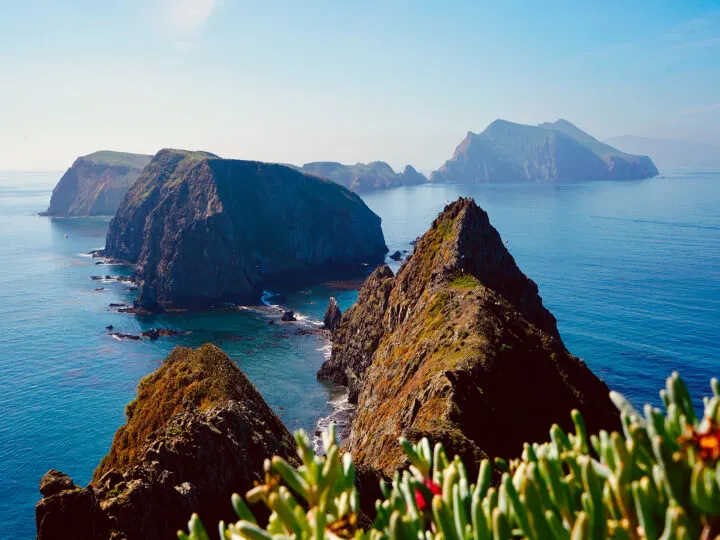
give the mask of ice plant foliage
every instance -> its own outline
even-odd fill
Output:
[[[391,485],[382,484],[383,499],[376,502],[377,517],[368,531],[359,528],[359,496],[355,483],[355,473],[350,454],[340,455],[333,428],[324,437],[327,456],[315,456],[308,438],[302,431],[296,434],[301,465],[296,469],[280,457],[265,461],[265,482],[246,493],[247,502],[263,502],[272,513],[266,526],[260,526],[240,495],[231,497],[240,521],[227,525],[221,522],[218,531],[224,539],[350,538],[375,539],[384,538],[466,540],[524,538],[533,539],[661,539],[720,538],[720,382],[711,380],[713,396],[705,399],[703,417],[697,418],[688,390],[676,373],[671,376],[661,395],[666,411],[646,405],[640,414],[619,393],[610,394],[622,417],[622,433],[601,431],[588,437],[581,413],[572,411],[575,433],[565,433],[557,424],[550,429],[550,442],[525,444],[521,457],[508,461],[480,462],[478,478],[472,483],[460,458],[449,459],[442,446],[423,439],[416,444],[400,440],[411,465],[395,475]],[[196,514],[189,521],[189,533],[178,532],[180,540],[204,540],[209,538]]]

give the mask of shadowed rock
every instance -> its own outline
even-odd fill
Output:
[[[357,195],[334,183],[281,165],[222,159],[209,153],[162,150],[153,159],[128,194],[110,225],[104,255],[137,264],[136,278],[139,284],[138,306],[148,310],[161,310],[168,307],[206,307],[226,302],[247,303],[260,301],[263,290],[317,282],[327,279],[363,275],[364,264],[374,265],[381,262],[387,250],[380,226],[381,221]]]

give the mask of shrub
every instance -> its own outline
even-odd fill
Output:
[[[396,474],[390,486],[382,484],[383,500],[376,502],[377,517],[368,531],[358,527],[359,499],[352,460],[348,453],[341,457],[332,428],[324,437],[327,456],[315,456],[308,438],[302,431],[295,434],[302,465],[296,469],[277,456],[265,462],[265,483],[250,490],[245,497],[250,502],[264,502],[272,513],[266,527],[260,527],[242,498],[233,494],[232,501],[240,520],[234,524],[219,523],[220,536],[227,539],[334,538],[388,538],[464,540],[520,538],[539,539],[655,539],[718,538],[720,531],[720,385],[715,378],[711,382],[713,397],[705,398],[702,418],[697,417],[688,390],[677,374],[671,375],[661,395],[666,411],[646,405],[640,415],[619,393],[610,394],[621,415],[623,431],[588,436],[580,412],[571,411],[576,433],[565,433],[557,424],[550,429],[550,442],[525,445],[521,457],[507,462],[496,458],[494,469],[486,459],[480,465],[478,478],[472,483],[460,458],[448,459],[441,444],[432,447],[426,438],[415,444],[400,440],[410,463],[408,469]],[[196,514],[189,521],[189,533],[178,532],[179,539],[201,540],[209,538]]]

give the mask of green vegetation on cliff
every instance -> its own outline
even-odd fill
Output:
[[[218,524],[221,539],[239,539],[322,538],[457,540],[505,540],[510,538],[573,540],[610,538],[646,540],[713,539],[720,535],[720,383],[711,380],[713,396],[704,400],[704,416],[697,418],[689,392],[675,373],[661,394],[667,412],[646,405],[642,413],[635,411],[619,393],[611,396],[622,417],[622,432],[589,434],[581,413],[572,411],[574,433],[567,433],[556,423],[550,430],[550,442],[525,444],[521,456],[511,460],[482,461],[478,467],[447,455],[441,443],[433,448],[426,437],[413,444],[401,439],[407,469],[395,474],[391,484],[381,483],[382,498],[375,503],[376,519],[366,531],[360,525],[360,495],[355,484],[356,471],[350,453],[341,456],[332,430],[324,436],[327,453],[323,458],[315,455],[304,432],[295,434],[302,466],[295,468],[280,456],[265,461],[265,482],[248,491],[244,499],[234,494],[232,500],[239,522]],[[197,514],[189,520],[189,533],[177,532],[180,540],[209,540]],[[268,523],[261,526],[245,502],[265,504],[271,513]],[[479,470],[475,481],[468,475],[471,467]]]
[[[135,464],[137,454],[142,450],[144,442],[150,434],[166,425],[171,418],[189,408],[201,411],[220,406],[231,400],[241,401],[252,396],[256,391],[250,387],[246,377],[235,364],[217,347],[206,345],[196,350],[179,347],[173,350],[159,369],[143,378],[138,385],[137,397],[126,406],[126,423],[117,430],[109,453],[103,459],[93,475],[96,481],[112,468],[123,474]]]

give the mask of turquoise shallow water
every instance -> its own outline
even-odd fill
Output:
[[[313,429],[319,417],[329,414],[334,391],[314,379],[323,358],[323,343],[313,336],[294,336],[295,326],[268,325],[268,315],[252,311],[181,313],[146,318],[108,312],[109,302],[129,302],[132,296],[121,283],[97,283],[88,276],[129,273],[125,267],[97,266],[84,253],[103,244],[108,221],[101,219],[53,220],[32,215],[45,208],[58,174],[0,173],[0,479],[0,534],[26,538],[34,536],[34,504],[38,498],[37,485],[42,474],[52,466],[70,474],[77,483],[84,484],[107,449],[139,379],[156,368],[175,344],[194,346],[213,340],[237,361],[290,428]],[[706,390],[709,377],[720,375],[720,173],[686,173],[643,181],[561,185],[483,186],[418,186],[365,195],[367,204],[383,218],[383,227],[390,251],[410,249],[409,242],[423,232],[445,203],[461,195],[474,197],[488,212],[523,271],[537,282],[546,305],[556,315],[565,344],[610,384],[637,402],[658,401],[656,393],[671,370],[678,369],[697,393]],[[310,287],[271,298],[271,302],[293,309],[312,320],[320,319],[331,294],[346,308],[356,299],[356,290],[349,284]],[[191,331],[189,335],[142,342],[117,341],[105,334],[108,323],[121,332],[135,333],[155,325]]]

